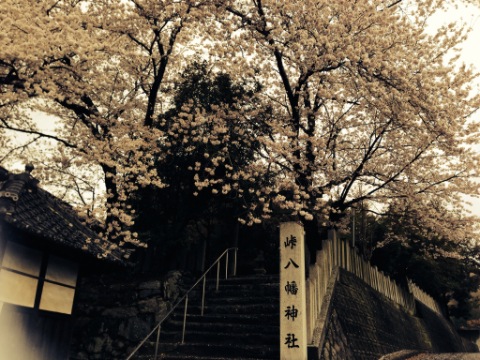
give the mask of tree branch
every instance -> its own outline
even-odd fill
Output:
[[[23,129],[14,127],[9,125],[4,119],[0,119],[0,122],[4,125],[0,125],[0,128],[7,129],[9,130],[32,135],[37,135],[40,137],[51,139],[61,143],[70,148],[77,148],[76,145],[72,144],[67,141],[56,136],[44,133],[39,131]]]

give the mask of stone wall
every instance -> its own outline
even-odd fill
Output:
[[[354,359],[377,359],[383,355],[406,349],[439,352],[451,352],[466,351],[463,339],[456,332],[450,322],[422,304],[417,302],[417,312],[415,316],[408,313],[399,306],[367,285],[354,275],[344,270],[340,270],[340,276],[332,290],[328,320],[324,329],[325,337],[316,357],[327,360]]]
[[[178,272],[172,272],[162,279],[149,279],[128,281],[123,276],[113,275],[91,276],[82,279],[78,287],[78,295],[75,302],[74,313],[75,319],[70,349],[70,359],[75,360],[100,359],[104,360],[125,358],[135,347],[155,326],[166,314],[185,287],[182,275]]]
[[[335,360],[356,360],[350,346],[349,342],[345,334],[339,321],[337,312],[333,310],[331,315],[329,324],[321,356],[322,356],[322,359]]]

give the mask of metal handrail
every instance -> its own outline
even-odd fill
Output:
[[[210,270],[217,264],[217,269],[215,291],[219,291],[220,273],[220,262],[224,256],[226,257],[225,266],[225,279],[228,279],[228,252],[234,250],[233,276],[236,276],[237,258],[237,252],[238,248],[233,247],[231,248],[227,248],[212,264],[202,275],[189,289],[175,304],[144,339],[139,344],[125,360],[130,360],[152,335],[157,331],[155,350],[155,355],[154,359],[156,360],[158,355],[158,349],[160,337],[161,325],[173,312],[182,302],[185,302],[182,331],[182,338],[181,343],[184,343],[186,324],[188,301],[188,296],[193,289],[201,282],[203,282],[202,289],[201,316],[204,314],[205,296],[206,282],[206,277]]]

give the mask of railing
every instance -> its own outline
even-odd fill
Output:
[[[322,240],[322,250],[317,252],[316,257],[316,263],[309,268],[309,276],[306,283],[307,291],[307,335],[311,344],[317,320],[319,317],[323,301],[325,297],[329,280],[334,268],[339,267],[344,269],[356,275],[373,288],[401,306],[408,311],[413,313],[415,306],[414,299],[415,291],[413,294],[407,289],[399,285],[393,280],[368,262],[353,248],[345,241],[340,240],[337,236],[335,231],[329,232],[329,240]],[[435,301],[426,294],[422,292],[422,302],[430,304]],[[427,301],[427,297],[431,299]]]
[[[438,302],[434,300],[434,299],[415,284],[412,280],[408,279],[408,286],[410,291],[416,299],[432,310],[439,314],[443,316],[444,314]]]
[[[225,258],[224,278],[228,280],[229,270],[229,253],[233,251],[233,271],[232,275],[236,277],[237,257],[237,252],[238,248],[229,248],[224,251],[202,275],[190,288],[175,304],[170,310],[151,331],[139,344],[126,359],[127,360],[132,359],[135,354],[140,350],[151,336],[156,333],[155,348],[155,355],[153,359],[156,360],[158,356],[161,329],[164,322],[175,310],[180,304],[184,303],[183,323],[182,326],[181,343],[183,344],[185,340],[186,325],[187,319],[189,294],[202,282],[202,288],[200,312],[202,317],[204,313],[207,275],[216,265],[216,274],[215,291],[218,291],[221,277],[221,260]]]

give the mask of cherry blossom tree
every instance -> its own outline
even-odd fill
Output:
[[[2,30],[0,67],[2,84],[0,99],[2,128],[51,138],[57,141],[65,156],[55,156],[51,160],[67,163],[76,158],[76,167],[97,165],[102,173],[107,195],[107,232],[112,237],[122,236],[122,241],[136,241],[127,230],[132,223],[132,217],[124,203],[129,193],[146,184],[164,186],[153,165],[154,158],[160,155],[155,151],[163,133],[152,124],[160,112],[163,101],[168,101],[168,97],[163,98],[178,70],[168,74],[167,65],[181,60],[180,51],[175,52],[175,45],[181,37],[184,43],[197,32],[194,27],[184,31],[195,18],[195,12],[203,6],[203,2],[163,2],[139,0],[123,1],[4,1],[0,6]],[[27,116],[30,109],[40,110],[60,118],[63,126],[57,135],[48,135],[37,130]]]
[[[157,164],[157,172],[168,186],[160,189],[152,185],[144,187],[128,201],[135,207],[137,217],[134,228],[142,239],[148,239],[149,248],[142,253],[144,269],[155,266],[157,271],[170,267],[174,268],[183,267],[189,254],[194,253],[189,262],[197,270],[203,271],[207,255],[207,247],[216,254],[227,246],[237,246],[239,229],[238,214],[242,213],[244,204],[252,201],[248,194],[242,198],[236,195],[231,186],[238,190],[247,189],[251,182],[234,180],[226,176],[235,170],[248,169],[254,158],[260,144],[254,138],[265,131],[261,126],[268,111],[258,112],[253,110],[257,105],[255,95],[261,88],[260,84],[233,83],[229,74],[217,71],[205,61],[195,61],[182,72],[182,79],[173,91],[173,106],[160,117],[155,125],[167,134],[165,142],[169,144],[162,149],[167,154]],[[208,177],[208,185],[205,189],[199,182],[201,177]],[[255,117],[246,117],[253,112],[257,113]],[[263,185],[272,179],[262,179]],[[257,182],[256,187],[263,186]],[[222,118],[217,117],[222,112]]]
[[[479,188],[471,181],[478,167],[478,156],[464,145],[476,139],[478,128],[471,116],[478,108],[479,98],[470,86],[477,75],[468,66],[459,66],[455,50],[464,38],[466,29],[453,24],[441,28],[434,34],[427,34],[426,29],[427,18],[445,2],[439,1],[422,1],[414,3],[399,1],[289,1],[260,1],[226,1],[223,8],[231,15],[223,23],[231,30],[230,54],[243,44],[250,57],[256,60],[251,73],[268,74],[270,89],[263,95],[276,111],[271,123],[273,138],[264,138],[265,147],[270,151],[265,160],[269,165],[277,167],[293,193],[293,198],[287,199],[281,194],[282,178],[268,191],[280,203],[308,221],[315,213],[324,212],[326,221],[335,223],[344,215],[346,209],[366,200],[384,203],[396,198],[414,199],[418,196],[427,195],[458,204],[460,193],[476,194]]]

